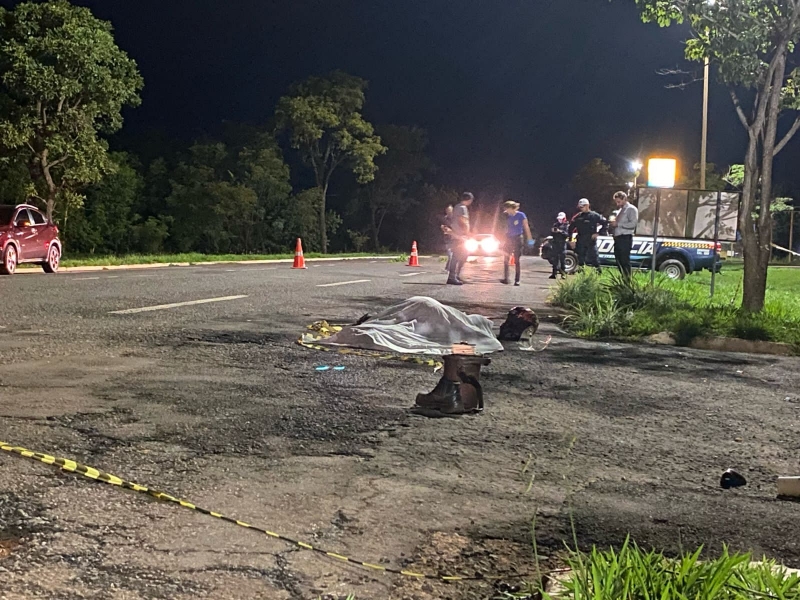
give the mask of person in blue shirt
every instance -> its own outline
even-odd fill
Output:
[[[515,259],[515,280],[514,285],[519,287],[521,274],[521,259],[526,239],[529,246],[533,246],[534,244],[527,217],[523,212],[519,211],[520,204],[512,200],[508,200],[503,204],[503,209],[508,218],[507,225],[505,250],[504,277],[501,283],[506,284],[510,284],[509,275],[510,259],[512,255]]]

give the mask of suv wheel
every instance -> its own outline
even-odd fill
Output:
[[[578,265],[577,256],[575,252],[567,249],[565,256],[565,268],[567,273],[570,274],[576,272]]]
[[[682,261],[677,259],[669,259],[662,262],[658,267],[658,271],[664,273],[669,278],[675,280],[681,280],[685,278],[687,271],[686,267]]]
[[[57,245],[53,245],[48,252],[47,260],[42,265],[43,270],[47,273],[56,273],[59,267],[61,254]]]
[[[0,273],[8,275],[14,274],[16,270],[18,262],[18,256],[16,248],[13,244],[9,243],[4,251],[2,259],[2,264],[0,264]]]

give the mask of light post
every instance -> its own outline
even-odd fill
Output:
[[[705,190],[706,186],[707,144],[708,130],[708,118],[709,86],[710,62],[706,55],[704,67],[704,83],[703,102],[702,125],[701,155],[700,164],[700,186],[701,190]]]
[[[701,190],[705,190],[706,184],[707,150],[708,124],[709,85],[710,73],[710,58],[706,56],[704,62],[704,82],[703,101],[702,124],[701,156],[700,163],[700,186]],[[712,7],[716,5],[716,0],[706,0],[707,6]]]
[[[640,176],[641,170],[643,166],[642,162],[638,160],[635,160],[630,163],[630,167],[632,171],[634,176],[632,184],[632,189],[635,190],[638,185],[638,177]]]

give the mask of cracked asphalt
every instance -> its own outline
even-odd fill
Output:
[[[775,476],[800,473],[800,360],[571,339],[546,319],[540,331],[554,340],[542,353],[527,353],[510,343],[484,372],[488,409],[479,417],[433,420],[408,415],[416,393],[432,389],[439,377],[420,365],[306,350],[294,343],[307,325],[317,319],[348,322],[419,294],[495,318],[496,326],[510,307],[527,304],[546,318],[547,266],[542,260],[526,258],[521,288],[500,286],[498,264],[484,261],[468,266],[464,288],[445,287],[441,263],[424,259],[421,270],[383,261],[311,262],[308,271],[292,271],[285,265],[223,265],[0,278],[0,440],[88,464],[242,520],[368,562],[438,574],[532,570],[531,522],[546,564],[575,536],[583,547],[620,543],[629,532],[639,543],[671,552],[701,544],[712,554],[726,544],[800,567],[800,538],[795,534],[800,505],[775,499]],[[492,598],[499,588],[488,582],[448,584],[403,579],[346,565],[195,512],[2,453],[0,457],[0,599],[344,598],[351,592],[361,599]],[[720,490],[719,477],[727,467],[738,468],[750,482],[744,489]],[[345,366],[345,371],[316,372],[322,364]]]

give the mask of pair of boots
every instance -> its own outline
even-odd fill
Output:
[[[482,412],[484,405],[482,388],[479,380],[481,367],[490,364],[490,359],[480,356],[458,355],[449,355],[444,357],[444,374],[436,386],[430,393],[417,395],[416,402],[412,410],[417,413],[429,416],[459,416],[464,414]]]

